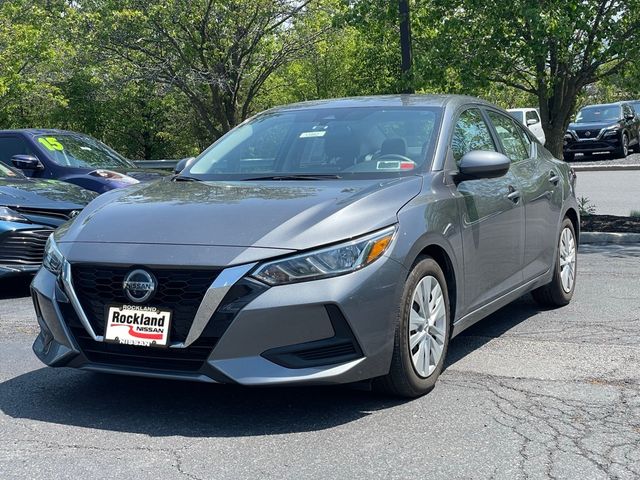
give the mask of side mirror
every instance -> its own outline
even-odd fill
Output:
[[[195,157],[188,157],[178,161],[178,162],[174,168],[174,174],[178,174],[180,173],[186,168],[192,164],[195,159]]]
[[[492,151],[483,151],[475,150],[464,155],[460,161],[459,165],[459,169],[462,179],[484,179],[495,178],[503,176],[508,172],[511,163],[509,158],[505,155],[501,153]]]
[[[629,114],[625,116],[626,120],[633,120],[635,119],[635,115],[631,114]]]
[[[44,169],[44,167],[37,157],[30,155],[25,155],[21,154],[12,156],[11,160],[14,166],[19,169],[24,170],[40,170]]]
[[[535,119],[528,119],[526,123],[528,127],[529,126],[534,125],[539,123],[539,120]]]

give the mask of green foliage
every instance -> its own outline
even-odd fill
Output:
[[[96,136],[131,158],[176,158],[196,154],[225,132],[255,112],[281,104],[322,98],[396,93],[411,89],[424,93],[461,93],[480,96],[504,107],[539,106],[550,147],[557,155],[566,124],[576,108],[590,102],[640,98],[640,60],[635,55],[640,39],[640,0],[515,0],[508,3],[479,0],[410,0],[414,59],[412,71],[403,77],[400,66],[398,2],[363,0],[0,0],[0,127],[52,127],[82,131]]]
[[[578,203],[579,211],[581,216],[587,216],[596,214],[597,207],[586,197],[582,196],[577,199]]]

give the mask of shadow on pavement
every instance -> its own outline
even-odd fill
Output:
[[[31,275],[21,276],[14,276],[0,279],[0,300],[14,298],[26,297],[30,295],[29,286],[33,278]]]
[[[12,417],[90,428],[146,434],[155,437],[178,435],[189,437],[215,437],[268,435],[321,430],[352,422],[368,415],[372,412],[401,405],[407,401],[342,387],[255,388],[150,379],[84,372],[70,369],[42,368],[0,383],[0,410]],[[449,349],[447,365],[451,365],[493,338],[498,336],[541,311],[528,295],[475,325],[453,340]]]
[[[465,356],[489,342],[489,341],[502,335],[519,324],[545,310],[537,304],[530,295],[526,295],[501,309],[477,323],[454,338],[450,344],[445,365],[445,369],[449,366],[454,364]]]
[[[400,405],[405,401],[340,387],[274,388],[247,388],[225,385],[215,385],[108,375],[65,369],[42,368],[17,377],[0,384],[0,410],[10,417],[89,428],[145,434],[154,437],[179,435],[187,437],[234,437],[279,434],[323,430],[357,420],[375,411]]]

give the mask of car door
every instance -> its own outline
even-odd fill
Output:
[[[541,120],[537,111],[535,110],[528,110],[525,115],[525,124],[538,140],[544,145],[546,140],[544,132],[542,127]]]
[[[524,280],[527,281],[545,273],[552,267],[555,257],[557,229],[562,207],[562,191],[559,171],[548,153],[531,140],[527,132],[505,115],[490,109],[487,114],[504,152],[511,160],[511,171],[515,176],[521,190],[525,216],[525,231],[523,272]]]
[[[468,310],[462,314],[471,312],[486,304],[522,283],[522,259],[524,247],[524,211],[519,196],[519,187],[513,172],[508,172],[505,176],[491,179],[468,179],[456,183],[456,192],[459,196],[464,263],[464,297]],[[471,151],[478,150],[498,151],[497,141],[488,126],[486,118],[480,108],[472,107],[461,112],[454,124],[450,150],[451,156],[450,160],[455,170],[463,155]]]

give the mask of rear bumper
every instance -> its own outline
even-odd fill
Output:
[[[398,305],[406,269],[395,261],[384,258],[366,268],[345,276],[310,282],[266,288],[239,309],[229,314],[242,301],[225,296],[211,315],[200,336],[190,346],[176,345],[167,349],[150,349],[146,347],[134,347],[134,359],[131,351],[112,353],[112,344],[104,344],[96,331],[97,340],[87,331],[73,303],[72,294],[61,280],[42,268],[32,282],[32,295],[41,331],[33,345],[34,352],[43,363],[55,367],[63,366],[96,371],[150,377],[248,385],[317,384],[350,383],[387,374],[393,349],[394,314]]]

